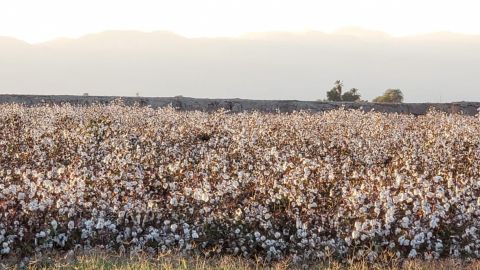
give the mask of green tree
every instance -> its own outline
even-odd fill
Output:
[[[331,90],[327,92],[327,100],[330,101],[342,101],[342,92],[343,84],[340,80],[336,80],[338,81],[335,81],[334,86]]]
[[[341,96],[341,100],[344,101],[351,102],[355,102],[360,101],[361,97],[361,96],[358,89],[356,88],[352,88],[352,89],[346,92]]]
[[[357,88],[353,88],[348,91],[343,93],[343,84],[340,80],[336,80],[338,81],[335,81],[334,86],[330,91],[327,91],[327,100],[329,101],[338,102],[342,101],[351,102],[355,102],[360,101],[361,96],[358,89]]]
[[[403,95],[402,91],[399,89],[387,89],[382,96],[376,97],[377,98],[373,99],[373,102],[384,103],[402,103],[404,98]]]

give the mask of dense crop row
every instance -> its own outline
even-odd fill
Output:
[[[273,259],[289,256],[299,259],[320,259],[330,256],[374,259],[386,250],[400,257],[432,258],[453,256],[480,257],[480,123],[479,118],[433,112],[425,116],[416,116],[340,110],[317,114],[301,112],[289,114],[179,112],[170,108],[158,109],[111,104],[85,107],[61,106],[24,107],[17,105],[0,105],[0,257],[10,254],[25,255],[53,250],[95,247],[131,252],[139,251],[158,252],[169,250],[182,252],[235,254]]]

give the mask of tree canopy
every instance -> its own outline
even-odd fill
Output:
[[[352,89],[346,92],[342,95],[342,101],[353,102],[361,101],[360,100],[361,96],[358,89],[356,88],[352,88]]]
[[[399,89],[387,89],[382,96],[376,97],[377,98],[373,99],[373,102],[384,103],[402,103],[403,101],[403,94],[401,90]]]
[[[353,88],[350,90],[344,93],[342,93],[343,89],[343,84],[340,80],[336,80],[338,81],[335,81],[334,86],[331,90],[327,92],[327,99],[328,101],[341,102],[339,101],[355,102],[360,100],[361,96],[358,89],[357,88]]]

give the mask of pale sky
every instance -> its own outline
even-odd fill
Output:
[[[8,36],[34,43],[42,42],[59,37],[78,37],[89,33],[107,30],[130,30],[153,31],[158,30],[171,31],[189,37],[235,36],[250,32],[281,31],[319,31],[332,32],[339,28],[352,26],[383,31],[395,36],[412,35],[431,32],[444,31],[472,34],[480,34],[480,17],[477,12],[480,8],[480,1],[476,0],[331,0],[172,0],[19,0],[0,0],[0,36]]]

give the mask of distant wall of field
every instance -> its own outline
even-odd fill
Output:
[[[182,97],[126,97],[104,96],[78,96],[62,95],[58,96],[46,95],[0,95],[0,103],[17,103],[32,106],[43,104],[57,104],[68,103],[76,105],[88,105],[96,103],[106,104],[121,98],[125,104],[129,105],[138,104],[142,106],[150,106],[156,108],[170,105],[181,110],[189,110],[214,111],[222,108],[235,112],[251,111],[272,112],[289,112],[303,110],[318,112],[326,111],[343,107],[347,109],[360,109],[365,111],[369,111],[373,110],[381,112],[396,113],[402,113],[420,115],[427,113],[429,109],[434,108],[437,110],[449,113],[462,113],[468,115],[476,115],[480,106],[480,102],[433,103],[415,103],[393,104],[367,103],[341,103],[310,101],[282,100],[257,100],[235,99],[205,99]]]

